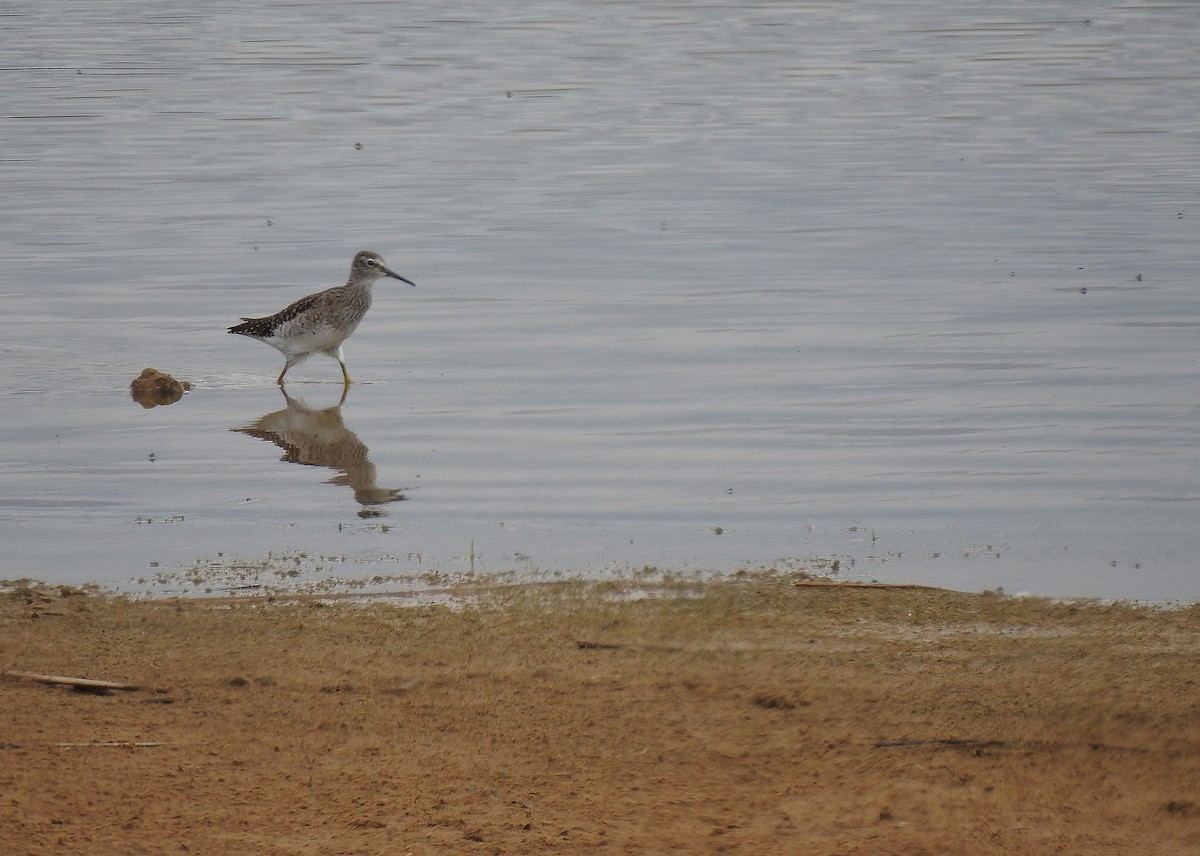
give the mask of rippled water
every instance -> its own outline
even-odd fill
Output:
[[[1199,11],[1189,3],[1079,4],[547,2],[518,4],[246,3],[185,11],[150,3],[16,4],[1,15],[0,186],[0,352],[7,368],[0,380],[0,576],[190,591],[198,569],[237,566],[251,582],[277,580],[280,570],[255,571],[269,554],[306,579],[503,571],[608,575],[646,566],[722,571],[773,564],[838,568],[840,577],[1109,597],[1199,599],[1200,214]],[[377,286],[375,306],[346,348],[355,384],[343,404],[337,364],[318,356],[290,374],[286,398],[272,382],[283,361],[271,348],[223,332],[242,315],[269,314],[302,294],[341,282],[355,250],[375,249],[419,288]],[[128,397],[128,382],[150,365],[196,385],[179,403],[144,410]]]

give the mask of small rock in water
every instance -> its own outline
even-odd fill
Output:
[[[133,399],[147,409],[160,405],[169,405],[179,400],[193,386],[187,381],[178,381],[168,374],[152,368],[147,368],[131,382],[130,393]]]

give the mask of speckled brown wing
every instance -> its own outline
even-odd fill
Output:
[[[322,292],[301,298],[282,310],[270,316],[259,318],[243,318],[243,323],[230,327],[227,332],[257,338],[268,338],[274,336],[280,327],[308,310],[324,299],[326,293]]]

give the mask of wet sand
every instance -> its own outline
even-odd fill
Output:
[[[0,595],[0,669],[118,681],[141,688],[100,695],[13,677],[0,683],[0,837],[6,853],[455,854],[619,853],[874,854],[1200,853],[1200,606],[1174,610],[959,594],[935,590],[815,586],[785,575],[752,575],[722,583],[567,583],[462,590],[452,605],[334,602],[140,602],[20,584]]]

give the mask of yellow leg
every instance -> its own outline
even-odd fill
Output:
[[[294,355],[285,355],[285,364],[276,381],[278,385],[283,386],[285,376],[290,368],[303,360],[303,356],[297,359]]]
[[[342,349],[339,345],[336,349],[326,352],[335,358],[339,364],[343,373],[344,385],[348,386],[353,383],[350,377],[345,363],[344,354]]]

